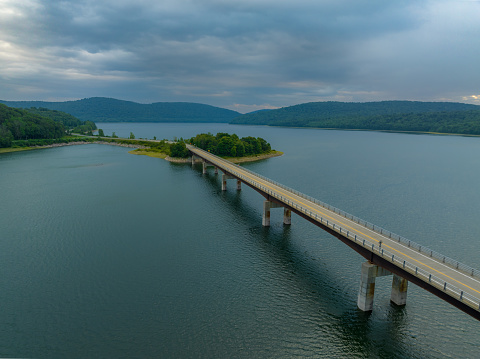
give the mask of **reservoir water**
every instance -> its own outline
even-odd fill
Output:
[[[93,144],[0,154],[0,357],[73,358],[130,358],[134,357],[189,358],[349,358],[479,358],[480,325],[476,320],[411,283],[404,309],[389,304],[391,278],[377,278],[374,312],[367,314],[357,310],[356,301],[363,258],[332,236],[293,214],[291,227],[282,226],[282,210],[272,210],[272,227],[263,228],[261,218],[263,197],[245,186],[238,193],[231,182],[226,192],[221,192],[220,177],[212,171],[203,176],[200,166],[173,164],[160,159],[130,155],[127,148]],[[479,269],[480,247],[480,138],[346,131],[277,128],[215,124],[157,124],[107,123],[98,125],[107,134],[153,138],[190,137],[202,132],[226,132],[263,137],[285,156],[242,165],[250,169]]]

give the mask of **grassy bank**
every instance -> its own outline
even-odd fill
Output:
[[[168,156],[166,153],[159,151],[152,151],[152,149],[136,149],[128,152],[131,154],[138,155],[144,155],[155,158],[159,158],[164,159]]]
[[[27,147],[16,148],[12,147],[7,147],[9,148],[0,148],[0,153],[5,153],[14,152],[25,151],[34,149],[35,148]]]

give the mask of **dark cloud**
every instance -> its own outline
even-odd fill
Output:
[[[315,1],[255,0],[230,1],[212,0],[193,1],[111,0],[95,1],[87,0],[43,2],[39,0],[3,0],[0,12],[0,98],[13,100],[79,98],[94,96],[107,96],[144,102],[165,101],[195,101],[247,111],[251,108],[283,106],[309,101],[330,100],[360,101],[390,99],[449,100],[461,101],[464,97],[470,101],[480,94],[478,73],[475,69],[480,49],[478,42],[480,8],[478,3],[445,1],[372,1],[334,0]]]

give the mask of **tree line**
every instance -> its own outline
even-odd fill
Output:
[[[188,157],[188,152],[185,145],[185,142],[212,153],[219,156],[228,157],[238,157],[251,156],[271,152],[271,146],[265,139],[258,137],[256,138],[251,136],[239,138],[237,134],[219,133],[215,135],[209,133],[199,134],[187,140],[182,140],[171,146],[171,157]]]
[[[382,102],[356,103],[332,102],[320,102],[297,105],[269,111],[262,111],[241,116],[236,119],[231,123],[295,127],[307,127],[341,129],[385,130],[396,131],[431,132],[480,135],[480,106],[457,103],[435,102],[395,101],[384,101]]]

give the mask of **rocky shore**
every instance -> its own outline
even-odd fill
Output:
[[[168,156],[164,158],[164,159],[170,162],[177,163],[191,163],[191,158],[176,158]]]

